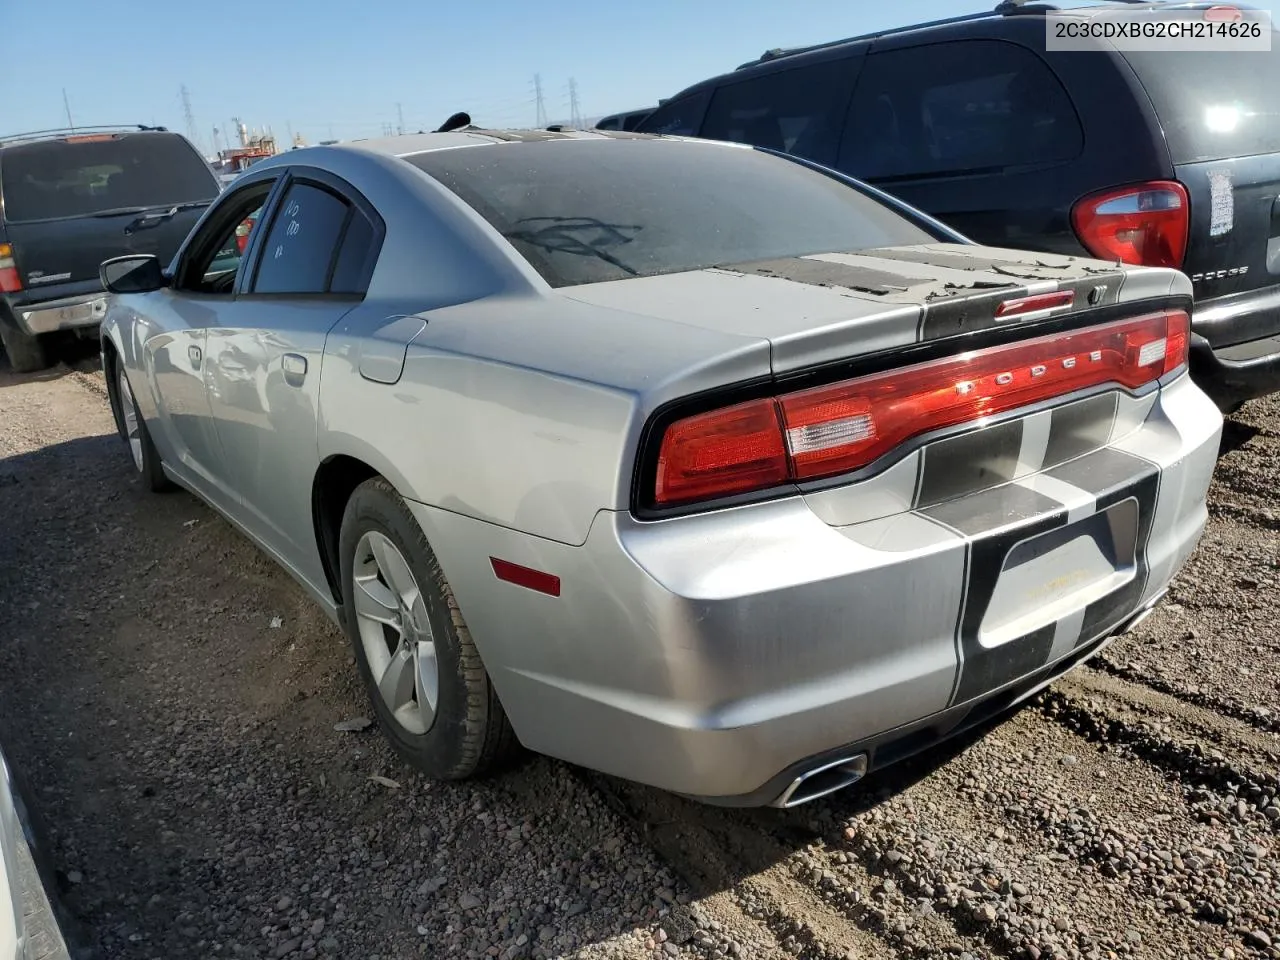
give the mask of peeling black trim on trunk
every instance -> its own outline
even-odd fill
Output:
[[[778,259],[731,265],[717,268],[727,272],[770,277],[828,288],[841,288],[881,296],[905,292],[914,287],[936,284],[937,279],[915,277],[847,264],[803,257],[791,257]]]

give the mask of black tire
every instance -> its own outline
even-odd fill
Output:
[[[130,456],[137,474],[146,490],[158,493],[173,490],[174,486],[164,472],[161,459],[144,420],[131,394],[122,390],[120,386],[121,378],[126,376],[122,361],[117,354],[114,361],[115,385],[112,391],[119,407],[118,427],[127,447],[130,443],[125,424],[130,411],[136,419],[141,457],[141,464],[133,461],[131,449]]]
[[[0,323],[0,341],[8,358],[10,366],[14,372],[27,373],[39,371],[47,368],[49,364],[44,342],[37,336],[27,334],[4,323]]]
[[[403,499],[385,479],[376,476],[357,487],[347,503],[340,531],[341,580],[346,606],[343,621],[379,724],[393,747],[412,766],[435,779],[458,780],[489,774],[509,762],[519,745],[434,552]],[[405,559],[423,597],[436,648],[439,688],[434,723],[422,734],[412,734],[397,721],[379,693],[364,648],[352,602],[357,548],[362,537],[373,530],[389,538]]]

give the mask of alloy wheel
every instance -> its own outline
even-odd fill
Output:
[[[439,678],[434,638],[423,595],[405,557],[390,539],[379,531],[369,531],[361,537],[356,547],[353,569],[354,591],[352,601],[364,653],[380,697],[398,724],[409,734],[424,735],[434,723],[439,693]]]

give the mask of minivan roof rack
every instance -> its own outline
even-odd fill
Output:
[[[992,11],[962,15],[921,23],[911,24],[823,43],[787,49],[779,48],[768,50],[757,59],[743,64],[736,68],[740,70],[773,60],[840,46],[845,44],[887,36],[914,30],[989,18],[993,16]]]
[[[777,48],[765,51],[759,58],[739,65],[735,70],[741,70],[774,60],[831,48],[865,40],[871,40],[907,32],[1001,16],[1024,15],[1057,11],[1058,7],[1049,3],[1042,3],[1031,0],[1002,0],[992,11],[967,14],[920,23],[914,23],[823,43],[793,48]],[[1152,2],[1152,0],[1101,0],[1101,2],[1115,2],[1129,4]]]
[[[164,126],[151,126],[139,124],[129,124],[127,125],[91,125],[49,129],[12,134],[0,134],[0,144],[10,144],[18,142],[71,135],[91,135],[97,133],[132,131],[145,131],[168,132]]]

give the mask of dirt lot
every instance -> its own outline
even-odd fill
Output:
[[[345,642],[287,577],[190,495],[146,496],[132,484],[125,451],[114,435],[95,356],[34,378],[0,373],[0,720],[7,748],[37,785],[68,898],[106,958],[180,957],[880,957],[1280,957],[1280,601],[1276,589],[1280,534],[1280,401],[1253,402],[1228,424],[1206,538],[1164,605],[1138,631],[1002,723],[871,780],[861,789],[791,812],[713,810],[536,757],[491,783],[431,785],[397,763],[374,731],[339,733],[333,725],[367,713]]]

